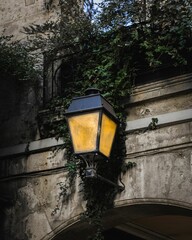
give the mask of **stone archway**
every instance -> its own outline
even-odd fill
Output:
[[[164,203],[149,203],[139,203],[125,206],[117,207],[108,211],[104,218],[104,235],[106,240],[113,240],[119,239],[124,240],[128,239],[135,240],[140,240],[144,239],[149,240],[158,240],[162,239],[166,240],[170,239],[179,240],[191,240],[192,236],[192,209],[184,207],[179,206],[180,204],[172,205],[170,202],[166,204]],[[53,231],[52,234],[42,240],[51,240],[85,240],[88,236],[93,230],[86,222],[80,221],[80,216],[78,216],[69,222],[62,225],[58,228]]]

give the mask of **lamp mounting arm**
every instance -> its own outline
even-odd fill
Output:
[[[86,178],[93,178],[98,179],[113,186],[117,188],[119,192],[122,192],[125,188],[125,186],[121,186],[102,176],[98,174],[97,175],[96,168],[94,167],[87,167],[86,166],[85,173]]]
[[[87,178],[93,178],[98,179],[113,186],[117,188],[119,192],[122,192],[125,188],[125,186],[122,182],[123,186],[121,186],[106,178],[98,174],[97,173],[97,162],[95,162],[95,155],[94,155],[88,159],[84,156],[82,155],[78,156],[82,158],[86,165],[85,174],[86,179]]]
[[[121,191],[125,190],[125,186],[121,186],[115,183],[110,180],[105,178],[98,174],[97,173],[96,178],[100,179],[100,180],[105,182],[111,185],[112,185],[117,188],[119,192],[123,192]]]

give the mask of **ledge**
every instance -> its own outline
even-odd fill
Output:
[[[130,132],[138,130],[146,129],[148,127],[152,120],[152,118],[156,118],[158,119],[158,123],[157,125],[158,127],[166,125],[168,125],[185,122],[190,121],[192,120],[192,109],[187,109],[181,111],[168,113],[154,116],[149,117],[135,120],[131,121],[127,121],[126,132]]]
[[[187,122],[192,120],[192,109],[186,109],[188,110],[184,110],[176,112],[168,113],[160,115],[139,119],[131,121],[127,121],[127,125],[126,130],[127,133],[139,130],[146,129],[150,123],[153,117],[154,118],[158,118],[158,122],[157,126],[159,127],[178,123]],[[21,144],[5,148],[1,148],[0,151],[0,158],[1,158],[18,155],[26,155],[38,152],[42,152],[51,148],[55,147],[62,146],[64,143],[63,139],[59,138],[57,141],[55,138],[46,138],[48,139],[37,140],[39,141],[34,141],[29,143]]]
[[[38,152],[42,152],[51,148],[55,147],[62,146],[64,143],[63,139],[59,138],[58,140],[54,138],[46,138],[48,139],[44,139],[36,141],[35,141],[28,143],[21,144],[9,147],[3,148],[0,149],[0,158],[9,157],[7,156],[23,155],[30,154]]]

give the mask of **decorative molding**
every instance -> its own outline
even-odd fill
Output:
[[[157,154],[166,153],[175,151],[183,149],[190,148],[192,147],[192,142],[188,142],[186,143],[171,145],[170,145],[166,147],[161,147],[157,148],[149,149],[142,151],[131,153],[127,153],[126,160],[129,161],[131,160],[129,159],[134,159],[143,157],[153,155],[153,156]]]
[[[181,208],[184,210],[188,210],[192,211],[192,204],[188,202],[169,198],[130,198],[128,199],[116,199],[115,202],[114,208],[129,207],[129,206],[145,204],[150,205],[148,204],[155,205],[163,205],[177,207]]]

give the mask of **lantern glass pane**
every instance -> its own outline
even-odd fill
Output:
[[[90,152],[96,150],[96,146],[98,129],[99,116],[99,112],[93,112],[95,113],[81,114],[83,115],[73,116],[68,119],[68,121],[71,133],[74,150],[75,153],[83,153]]]
[[[99,148],[100,152],[104,154],[107,157],[111,156],[110,155],[111,150],[113,142],[114,139],[117,126],[117,124],[107,116],[104,113],[102,116],[101,130],[100,139],[100,144]]]

